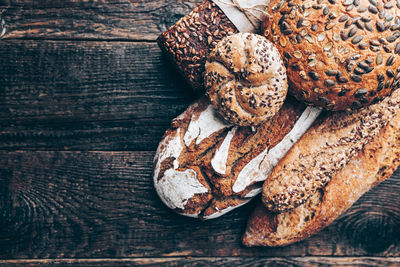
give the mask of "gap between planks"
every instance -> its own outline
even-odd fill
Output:
[[[200,262],[205,263],[217,262],[229,264],[236,263],[252,264],[257,262],[267,264],[284,264],[302,264],[302,266],[316,266],[322,264],[326,265],[345,266],[351,266],[368,264],[370,266],[379,266],[382,264],[386,264],[386,266],[399,266],[396,264],[400,264],[400,257],[326,257],[322,256],[316,257],[239,257],[161,257],[153,258],[149,257],[131,258],[98,258],[92,259],[88,258],[76,259],[72,258],[56,259],[22,259],[0,260],[0,264],[17,265],[25,264],[29,265],[34,264],[39,264],[44,265],[49,264],[75,264],[79,265],[84,264],[121,264],[128,263],[140,265],[161,264],[173,263],[173,262],[185,264]]]
[[[21,37],[19,38],[3,38],[4,41],[50,41],[71,42],[108,42],[112,43],[114,42],[119,43],[117,42],[136,43],[156,43],[156,39],[133,39],[117,38],[113,39],[93,38],[61,38],[39,37]],[[2,39],[1,37],[0,40]]]

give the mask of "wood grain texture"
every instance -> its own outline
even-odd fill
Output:
[[[154,151],[170,120],[180,113],[195,99],[177,73],[170,69],[154,41],[159,35],[202,0],[143,1],[139,0],[0,0],[0,182],[0,260],[1,266],[99,266],[208,266],[212,265],[271,266],[354,266],[358,265],[379,266],[398,266],[400,253],[400,171],[387,181],[367,194],[335,223],[306,241],[283,248],[246,248],[239,244],[247,219],[254,206],[254,202],[216,220],[203,222],[176,215],[163,205],[154,191],[151,176]],[[78,151],[26,151],[6,152],[17,150],[82,150]],[[86,152],[86,150],[106,150],[110,152]],[[111,152],[123,149],[128,152]]]
[[[251,257],[198,257],[194,258],[170,257],[168,258],[145,258],[97,259],[68,259],[28,260],[0,260],[0,264],[4,266],[34,266],[38,265],[43,266],[113,266],[117,267],[128,266],[153,266],[157,267],[180,266],[184,267],[189,266],[241,266],[245,267],[262,266],[268,267],[283,266],[299,266],[308,267],[331,266],[339,267],[344,266],[348,267],[359,266],[400,266],[400,257],[387,258],[375,257],[295,257],[279,258],[275,257],[271,258],[263,257],[259,257],[255,258]]]
[[[48,150],[155,150],[161,137],[173,118],[180,114],[195,98],[189,92],[187,85],[180,80],[178,74],[169,68],[156,43],[99,42],[37,41],[11,41],[1,40],[0,45],[1,62],[0,67],[0,149],[13,150],[17,149]]]
[[[131,0],[104,0],[100,1],[72,0],[2,0],[0,4],[0,22],[4,21],[0,26],[0,35],[5,30],[1,37],[6,38],[45,39],[74,39],[119,40],[155,40],[159,34],[175,23],[181,17],[185,15],[202,0],[191,0],[187,1],[175,0],[162,1],[164,0],[151,1]]]
[[[245,248],[239,243],[249,214],[254,207],[255,201],[218,219],[204,222],[176,215],[162,204],[153,188],[151,176],[153,152],[22,152],[0,152],[0,224],[0,259],[43,258],[76,258],[163,257],[196,256],[204,257],[253,256],[287,257],[292,256],[400,256],[400,206],[400,172],[396,173],[393,177],[371,191],[366,195],[336,222],[316,235],[302,242],[283,248]]]

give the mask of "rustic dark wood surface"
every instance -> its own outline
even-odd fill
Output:
[[[153,189],[151,175],[154,152],[161,137],[172,119],[186,108],[196,97],[189,92],[188,87],[169,66],[154,41],[160,33],[201,1],[168,1],[108,0],[98,1],[76,0],[63,1],[37,0],[0,0],[0,126],[0,265],[11,266],[39,265],[114,266],[196,266],[219,265],[267,266],[376,265],[400,266],[400,170],[388,180],[365,195],[337,221],[310,239],[284,248],[246,248],[239,243],[248,217],[257,200],[219,219],[202,222],[176,215],[163,205]]]

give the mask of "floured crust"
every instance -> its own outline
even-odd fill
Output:
[[[331,223],[350,207],[365,193],[373,187],[391,176],[398,167],[400,163],[400,110],[397,108],[397,112],[390,122],[359,152],[357,156],[351,159],[348,164],[335,175],[326,186],[318,191],[307,199],[304,204],[287,212],[279,213],[274,213],[269,211],[260,203],[250,218],[243,239],[243,243],[247,246],[282,246],[303,240],[319,231]]]
[[[377,1],[361,0],[357,1],[339,0],[335,1],[294,0],[288,1],[275,1],[265,10],[268,14],[263,23],[263,35],[276,44],[286,64],[291,93],[298,99],[309,104],[323,107],[330,110],[342,110],[350,108],[357,108],[379,101],[399,87],[400,45],[400,3],[395,1]]]
[[[277,111],[281,108],[286,97],[288,87],[287,83],[286,70],[278,50],[272,43],[265,38],[259,35],[248,33],[239,33],[234,35],[228,36],[221,40],[211,52],[209,57],[206,62],[205,83],[207,93],[215,109],[229,122],[243,126],[256,125],[274,116]]]
[[[372,105],[356,112],[337,112],[321,118],[315,124],[293,147],[290,151],[277,166],[265,182],[263,188],[263,202],[269,210],[277,212],[283,212],[295,208],[303,203],[318,190],[322,188],[354,157],[362,150],[365,145],[372,141],[387,124],[394,119],[400,108],[400,90],[396,90],[390,97],[377,104]]]
[[[252,176],[244,176],[240,182],[241,186],[239,190],[234,190],[236,182],[243,169],[259,155],[264,153],[263,160],[268,161],[270,155],[266,152],[278,145],[291,130],[303,112],[304,107],[293,99],[289,99],[272,119],[255,127],[236,127],[227,123],[219,117],[209,102],[207,98],[202,98],[172,122],[171,128],[167,130],[158,148],[155,156],[153,177],[155,187],[159,196],[166,205],[177,212],[187,216],[200,217],[205,219],[217,217],[247,202],[262,190],[260,181],[265,180],[267,170],[265,165],[272,169],[275,164],[261,162]],[[307,129],[301,129],[304,133]]]

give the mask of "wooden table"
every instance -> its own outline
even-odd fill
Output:
[[[345,265],[367,264],[400,266],[400,172],[367,194],[335,223],[306,241],[283,248],[247,248],[241,245],[240,238],[255,201],[219,219],[203,222],[177,215],[162,205],[152,186],[152,161],[157,144],[172,119],[183,111],[195,98],[166,61],[155,42],[157,36],[200,2],[199,0],[182,1],[174,0],[165,1],[113,0],[94,1],[84,0],[0,0],[0,131],[0,265],[74,265],[79,266],[108,265],[112,266],[141,265],[151,266],[194,265],[299,265],[314,266],[339,263]]]

